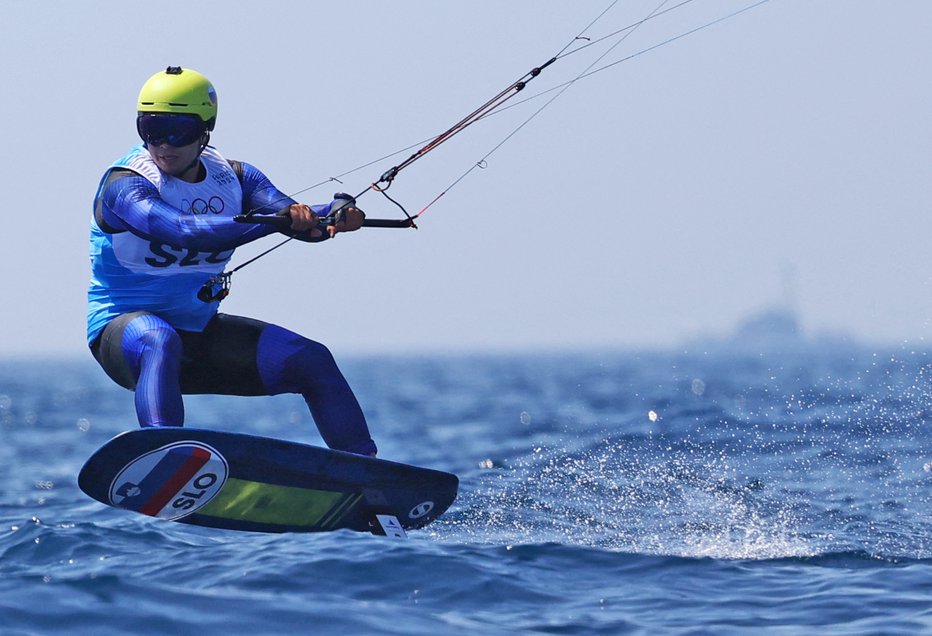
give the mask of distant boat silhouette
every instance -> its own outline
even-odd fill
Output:
[[[754,314],[747,318],[738,325],[731,339],[740,343],[744,342],[776,345],[797,344],[805,340],[795,312],[785,308],[769,308]]]

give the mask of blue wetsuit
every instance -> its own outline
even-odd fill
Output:
[[[295,203],[276,188],[259,170],[245,163],[238,172],[212,148],[206,148],[200,159],[204,178],[193,185],[160,172],[143,146],[138,146],[112,166],[103,177],[95,199],[91,230],[92,277],[88,295],[88,342],[97,360],[114,381],[134,391],[137,415],[141,426],[182,426],[184,421],[182,394],[209,393],[240,395],[269,395],[294,392],[303,395],[325,442],[332,448],[370,455],[376,451],[360,406],[326,346],[284,329],[256,320],[218,313],[218,302],[205,303],[197,298],[197,292],[210,277],[223,271],[236,247],[275,232],[273,226],[235,223],[233,216],[247,210],[271,215]],[[316,213],[326,215],[330,206],[311,206]],[[296,238],[311,241],[309,232]]]

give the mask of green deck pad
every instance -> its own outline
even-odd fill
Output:
[[[359,493],[347,493],[274,485],[259,482],[229,478],[213,500],[198,510],[198,514],[221,518],[287,526],[295,526],[328,528],[337,523],[363,496]]]

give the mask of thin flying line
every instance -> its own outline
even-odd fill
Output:
[[[554,57],[558,59],[563,56],[563,54],[573,43],[582,38],[583,35],[607,13],[617,4],[618,0],[615,0],[594,19],[576,36],[561,49]]]
[[[487,116],[508,110],[552,92],[568,86],[581,79],[587,78],[600,72],[683,38],[715,25],[766,3],[771,0],[761,0],[728,15],[721,17],[695,28],[631,54],[625,57],[588,72],[585,71],[574,79],[544,90],[503,107],[495,113],[491,113]]]
[[[632,34],[637,28],[657,13],[670,0],[664,0],[646,17],[629,30],[623,37],[588,66],[575,78],[563,85],[561,90],[539,108],[480,159],[441,192],[441,196],[454,187],[474,170],[484,164],[487,159],[536,117],[555,100],[561,95],[576,81],[584,76],[588,71]],[[416,216],[422,215],[433,202],[432,202],[420,210]],[[434,201],[440,198],[436,197]]]
[[[422,147],[426,144],[443,136],[451,130],[456,129],[456,132],[502,109],[502,103],[494,105],[491,110],[470,121],[465,126],[459,127],[466,120],[462,120],[452,128],[389,154],[361,165],[330,178],[289,194],[283,198],[245,212],[247,216],[268,207],[327,184],[381,162],[394,157],[414,148]],[[600,20],[617,4],[619,0],[614,0],[577,35],[573,38],[554,56],[553,60],[559,59],[570,46],[579,39]],[[493,102],[511,89],[513,85],[485,104]],[[616,34],[621,31],[616,32],[595,41],[597,42]],[[585,47],[584,46],[569,52],[566,56]],[[485,106],[478,108],[473,114],[482,110]],[[631,25],[622,30],[631,29]]]
[[[694,0],[684,0],[680,3],[655,13],[640,21],[627,26],[601,37],[586,43],[570,51],[558,56],[559,60],[601,42],[627,30],[636,28],[645,22],[659,17],[675,10],[693,1]]]
[[[771,0],[759,0],[758,2],[738,10],[732,13],[712,21],[681,34],[670,38],[664,41],[594,70],[584,74],[576,79],[582,79],[601,71],[644,54],[665,45],[686,37],[704,29],[715,25],[769,2]]]
[[[496,151],[574,83],[644,54],[718,24],[765,4],[771,0],[761,0],[731,13],[629,55],[616,61],[595,69],[589,70],[616,47],[644,22],[674,10],[693,0],[686,0],[664,10],[660,10],[668,0],[664,0],[650,15],[639,22],[624,28],[565,53],[568,45],[558,54],[557,58],[564,57],[625,31],[630,31],[627,35],[617,42],[572,80],[556,86],[514,103],[497,108],[492,112],[482,115],[477,121],[532,100],[551,92],[560,91],[544,104],[527,119],[431,201],[413,217],[418,217],[469,174],[477,168],[485,167],[486,159]],[[354,173],[426,143],[436,137],[430,137],[399,150],[351,169],[289,195],[288,199]],[[232,270],[230,274],[290,241],[293,236]],[[617,3],[616,0],[580,33],[584,33]],[[580,38],[576,36],[570,44]],[[256,208],[253,212],[263,208]]]

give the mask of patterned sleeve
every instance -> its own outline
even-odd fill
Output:
[[[232,217],[206,217],[202,215],[186,214],[163,200],[157,188],[144,177],[130,172],[123,172],[105,186],[96,207],[97,222],[103,231],[111,233],[128,231],[142,238],[184,248],[192,248],[204,251],[216,251],[229,250],[275,232],[274,226],[236,223]]]
[[[248,163],[242,162],[243,172],[241,182],[243,190],[243,213],[276,214],[295,203],[296,201],[276,188],[266,176],[258,169]],[[298,233],[285,230],[283,233],[303,241],[312,242],[319,242],[329,238],[326,233],[316,238],[311,237],[309,232]],[[310,205],[313,212],[324,217],[329,211],[329,204]]]

